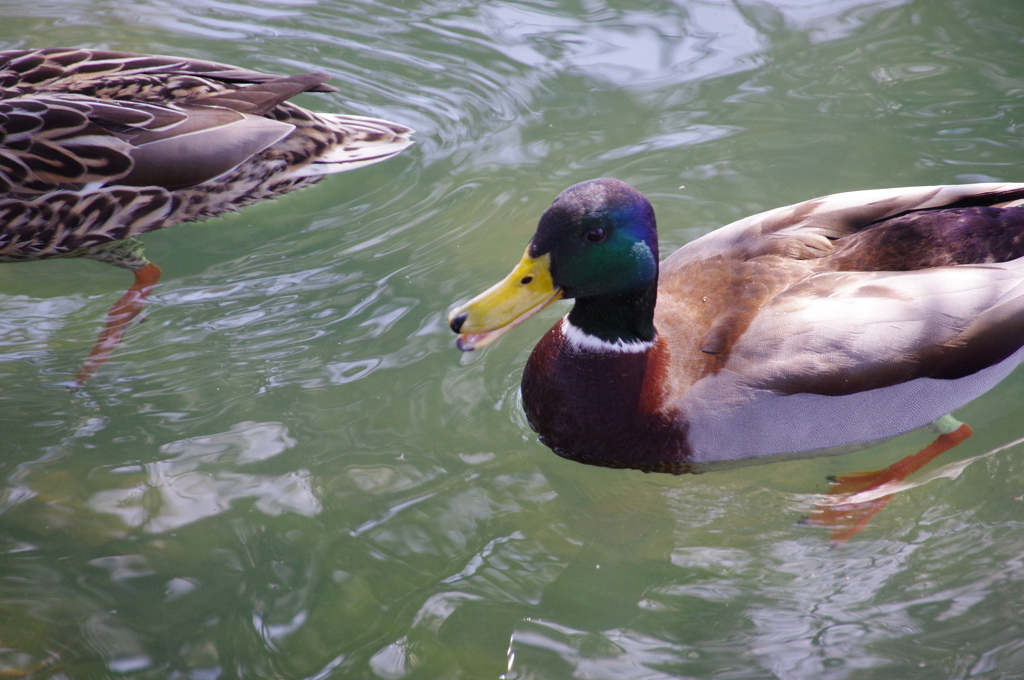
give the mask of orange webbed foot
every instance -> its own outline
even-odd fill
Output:
[[[950,418],[936,422],[940,428],[956,425],[955,429],[939,435],[934,442],[917,453],[906,457],[885,469],[863,472],[849,473],[832,479],[835,483],[819,506],[812,511],[807,520],[810,524],[831,528],[831,540],[835,543],[845,542],[865,528],[871,518],[883,509],[894,496],[898,484],[906,480],[909,475],[921,469],[939,455],[955,447],[971,436],[972,432],[970,425],[959,423]]]
[[[160,267],[148,262],[146,265],[134,271],[135,280],[132,286],[108,310],[106,324],[85,361],[76,374],[73,388],[79,388],[97,373],[99,369],[110,357],[121,341],[128,326],[143,310],[145,299],[156,285],[161,275]]]

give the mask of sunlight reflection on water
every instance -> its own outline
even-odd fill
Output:
[[[1014,448],[1024,385],[1016,375],[962,412],[976,436],[906,484],[860,538],[834,548],[824,531],[798,523],[827,491],[826,474],[884,466],[921,445],[916,433],[862,453],[677,478],[590,468],[558,459],[535,440],[522,411],[517,383],[533,342],[565,309],[552,309],[481,354],[457,355],[445,319],[447,309],[505,274],[526,243],[541,212],[564,186],[596,176],[617,176],[642,188],[658,210],[663,255],[721,223],[836,190],[963,181],[1020,180],[1021,11],[1012,4],[843,0],[727,4],[686,0],[625,8],[608,2],[392,3],[145,1],[134,4],[44,0],[5,9],[0,45],[14,47],[63,43],[186,55],[282,73],[326,70],[341,92],[301,98],[311,109],[381,116],[416,127],[416,145],[400,157],[233,216],[147,235],[147,253],[166,270],[146,314],[107,367],[81,394],[64,390],[125,274],[87,261],[0,266],[0,418],[6,438],[0,490],[0,675],[36,668],[40,676],[371,678],[750,678],[819,679],[1015,677],[1024,674],[1024,637],[1017,622],[1024,581],[1020,458]]]
[[[290,512],[313,517],[321,511],[321,504],[314,491],[310,472],[298,470],[277,476],[232,472],[229,468],[272,458],[295,446],[296,441],[287,435],[287,428],[279,423],[237,423],[226,433],[189,438],[164,445],[160,448],[162,454],[174,456],[165,460],[147,464],[142,471],[135,466],[109,471],[115,475],[123,475],[134,482],[130,488],[110,489],[96,493],[89,499],[88,506],[97,512],[117,515],[127,526],[153,533],[172,531],[188,524],[226,512],[240,499],[251,499],[256,510],[272,516]]]

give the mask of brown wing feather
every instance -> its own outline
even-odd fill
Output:
[[[139,141],[129,153],[135,166],[130,173],[120,179],[118,183],[133,186],[159,186],[173,190],[197,185],[224,174],[288,135],[294,128],[290,125],[255,116],[250,116],[219,108],[198,108],[190,111],[189,123],[202,119],[196,129],[181,134],[163,135],[151,142],[140,136]]]

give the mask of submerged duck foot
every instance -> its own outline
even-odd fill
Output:
[[[931,444],[915,454],[910,455],[887,467],[878,470],[846,473],[839,476],[832,476],[828,479],[836,484],[829,490],[829,495],[834,496],[860,493],[879,488],[884,484],[904,481],[909,475],[920,469],[943,453],[957,446],[971,436],[974,432],[965,422],[952,432],[941,434]]]
[[[821,526],[830,529],[830,539],[834,545],[843,544],[865,528],[873,517],[886,506],[895,494],[888,494],[883,496],[861,501],[855,501],[834,504],[830,503],[817,507],[808,517],[805,523],[815,526]]]
[[[106,324],[85,361],[78,371],[73,384],[73,389],[81,388],[88,380],[94,376],[119,345],[128,326],[143,311],[145,299],[156,285],[161,275],[161,268],[149,262],[143,267],[134,271],[135,281],[122,297],[114,303],[108,311]]]
[[[855,472],[828,478],[835,483],[821,503],[807,518],[807,524],[831,528],[831,540],[835,543],[845,542],[864,529],[872,517],[883,509],[895,495],[895,486],[945,452],[957,446],[971,436],[973,432],[969,425],[961,424],[954,431],[942,434],[927,447],[883,469],[861,472]]]

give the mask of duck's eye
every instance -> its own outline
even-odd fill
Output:
[[[604,240],[606,236],[606,233],[604,229],[599,227],[586,232],[585,236],[588,241],[596,243]]]

